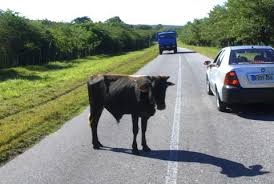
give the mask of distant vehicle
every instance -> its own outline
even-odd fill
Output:
[[[216,97],[216,104],[219,111],[226,111],[228,106],[232,104],[266,103],[274,103],[274,50],[272,47],[264,46],[233,46],[221,49],[217,56],[213,62],[205,61],[204,64],[207,65],[206,79],[207,93],[210,95],[214,94]]]
[[[174,31],[167,31],[165,32],[159,32],[157,35],[157,39],[159,46],[159,53],[162,54],[164,50],[173,50],[175,54],[176,52],[177,54],[177,49],[176,32]]]

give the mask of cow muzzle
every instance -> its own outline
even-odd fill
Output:
[[[164,110],[166,107],[166,105],[164,104],[159,104],[158,106],[157,104],[157,109],[160,110]]]

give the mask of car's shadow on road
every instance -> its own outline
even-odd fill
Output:
[[[266,121],[270,121],[274,122],[274,105],[260,104],[250,104],[248,105],[236,105],[232,107],[232,109],[231,113],[233,113],[239,116],[240,117],[247,119],[256,120]]]
[[[221,168],[221,172],[220,173],[232,178],[244,176],[248,176],[251,177],[265,174],[270,172],[266,171],[262,171],[263,167],[260,165],[255,165],[249,166],[247,167],[240,163],[222,158],[217,157],[197,152],[180,150],[154,150],[150,152],[140,152],[140,157],[144,157],[149,158],[162,160],[166,161],[183,162],[188,162],[213,165]],[[130,149],[120,148],[113,148],[107,147],[103,149],[114,152],[129,154],[133,154],[132,153]]]

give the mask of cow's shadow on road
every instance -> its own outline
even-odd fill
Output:
[[[220,173],[232,178],[244,176],[252,177],[269,173],[268,171],[262,171],[263,167],[260,165],[255,165],[249,166],[247,167],[240,163],[222,158],[217,157],[197,152],[180,150],[153,150],[155,151],[147,152],[140,152],[140,157],[144,157],[149,158],[162,160],[166,161],[183,162],[187,162],[213,165],[221,168],[221,172]],[[130,149],[120,148],[107,148],[104,150],[109,150],[109,151],[128,154],[132,154]]]

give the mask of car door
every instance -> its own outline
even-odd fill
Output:
[[[215,94],[215,89],[216,83],[218,79],[217,76],[218,78],[218,69],[221,64],[222,60],[224,56],[224,53],[225,49],[222,49],[218,54],[214,60],[213,63],[208,66],[208,77],[211,88],[214,94]]]

